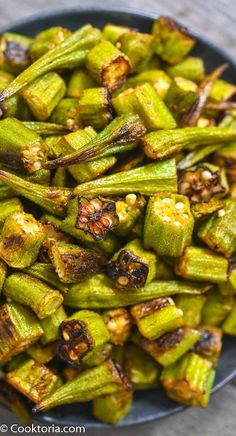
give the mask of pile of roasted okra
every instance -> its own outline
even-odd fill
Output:
[[[134,391],[162,386],[170,399],[188,406],[207,406],[222,345],[222,334],[236,335],[236,257],[236,120],[235,85],[219,78],[228,65],[219,65],[217,69],[205,72],[203,59],[189,54],[196,42],[186,29],[167,17],[158,17],[149,33],[107,23],[102,31],[88,24],[73,32],[61,26],[43,30],[34,39],[13,33],[3,33],[0,43],[0,220],[1,229],[0,252],[0,363],[1,367],[0,398],[26,422],[30,418],[20,395],[25,396],[35,412],[41,412],[66,403],[92,401],[93,414],[98,420],[115,424],[129,412]]]

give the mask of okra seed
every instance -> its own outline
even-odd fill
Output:
[[[206,180],[210,180],[212,177],[212,175],[210,171],[206,170],[204,171],[203,171],[201,175],[202,179]]]
[[[165,197],[162,201],[167,204],[170,204],[171,203],[171,199],[166,197],[166,199]]]
[[[137,196],[134,194],[129,194],[126,196],[126,200],[127,204],[131,206],[134,205],[137,199]]]
[[[118,279],[118,283],[122,286],[123,286],[127,285],[129,281],[127,277],[124,276],[120,276]]]
[[[70,339],[70,338],[69,334],[65,331],[63,331],[63,338],[67,341],[71,340]]]
[[[180,210],[184,209],[184,203],[180,202],[177,202],[175,205],[176,209]]]
[[[168,222],[172,221],[171,220],[170,217],[166,216],[164,216],[163,219],[163,221]]]
[[[178,221],[174,221],[174,225],[177,227],[180,227],[181,225],[182,224]]]
[[[223,217],[225,214],[225,210],[224,209],[220,209],[218,212],[218,217]]]

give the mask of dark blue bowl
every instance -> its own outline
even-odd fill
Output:
[[[0,28],[0,34],[6,31],[18,32],[29,36],[33,36],[40,31],[49,27],[59,25],[67,27],[74,30],[85,24],[89,23],[93,25],[101,28],[108,22],[135,28],[145,32],[150,31],[153,20],[156,16],[144,12],[125,9],[120,10],[110,9],[108,10],[90,7],[89,9],[83,8],[74,8],[58,11],[54,11],[43,13]],[[183,407],[168,399],[162,389],[159,388],[135,393],[132,409],[122,422],[117,427],[122,427],[147,422],[165,417],[183,410]],[[91,404],[87,403],[82,404],[80,403],[57,408],[47,413],[35,415],[35,418],[40,422],[62,426],[69,425],[83,425],[87,428],[109,428],[110,426],[99,422],[92,417],[91,408]],[[202,38],[195,35],[197,39],[197,44],[193,53],[202,57],[206,65],[206,69],[210,71],[220,65],[226,62],[229,64],[229,68],[224,72],[223,78],[232,82],[236,82],[236,65],[230,57],[217,47]],[[236,338],[230,337],[225,337],[222,354],[217,369],[216,378],[213,391],[215,392],[236,376]]]

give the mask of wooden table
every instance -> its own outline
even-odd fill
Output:
[[[14,20],[42,11],[55,8],[69,7],[74,5],[86,7],[96,4],[104,7],[130,7],[148,11],[158,14],[170,15],[184,23],[197,33],[203,35],[216,44],[226,49],[230,55],[236,57],[236,0],[132,0],[105,0],[96,2],[72,0],[9,0],[5,1],[1,0],[0,15],[0,25],[10,23]],[[213,396],[207,409],[203,410],[197,409],[192,409],[164,420],[123,430],[115,429],[111,431],[91,431],[87,430],[87,434],[98,436],[106,435],[115,436],[122,434],[126,436],[219,436],[235,436],[236,418],[236,381],[233,382]],[[0,411],[0,424],[7,423],[9,426],[16,421],[15,417],[9,413]],[[11,435],[10,429],[5,435]]]

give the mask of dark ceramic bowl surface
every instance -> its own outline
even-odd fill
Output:
[[[43,29],[53,26],[59,25],[67,27],[74,30],[85,24],[89,23],[100,28],[101,28],[108,22],[131,27],[146,32],[150,31],[153,20],[156,16],[139,11],[111,9],[107,10],[96,8],[83,9],[77,8],[48,12],[28,18],[14,24],[0,28],[0,34],[6,31],[18,32],[29,36],[33,36]],[[183,407],[168,399],[160,387],[159,389],[135,392],[132,410],[117,427],[122,427],[146,422],[162,418],[183,410]],[[71,425],[83,425],[87,428],[104,428],[109,426],[99,422],[92,417],[91,408],[91,404],[86,403],[82,404],[74,404],[60,407],[46,413],[36,415],[35,418],[42,423],[55,424],[60,426]],[[225,79],[235,83],[236,81],[236,64],[221,50],[207,41],[195,35],[197,39],[197,45],[192,53],[202,57],[209,72],[226,61],[230,66],[225,72],[223,76]],[[236,374],[236,338],[230,337],[225,337],[222,354],[217,369],[216,378],[213,391],[215,392],[231,380]]]

